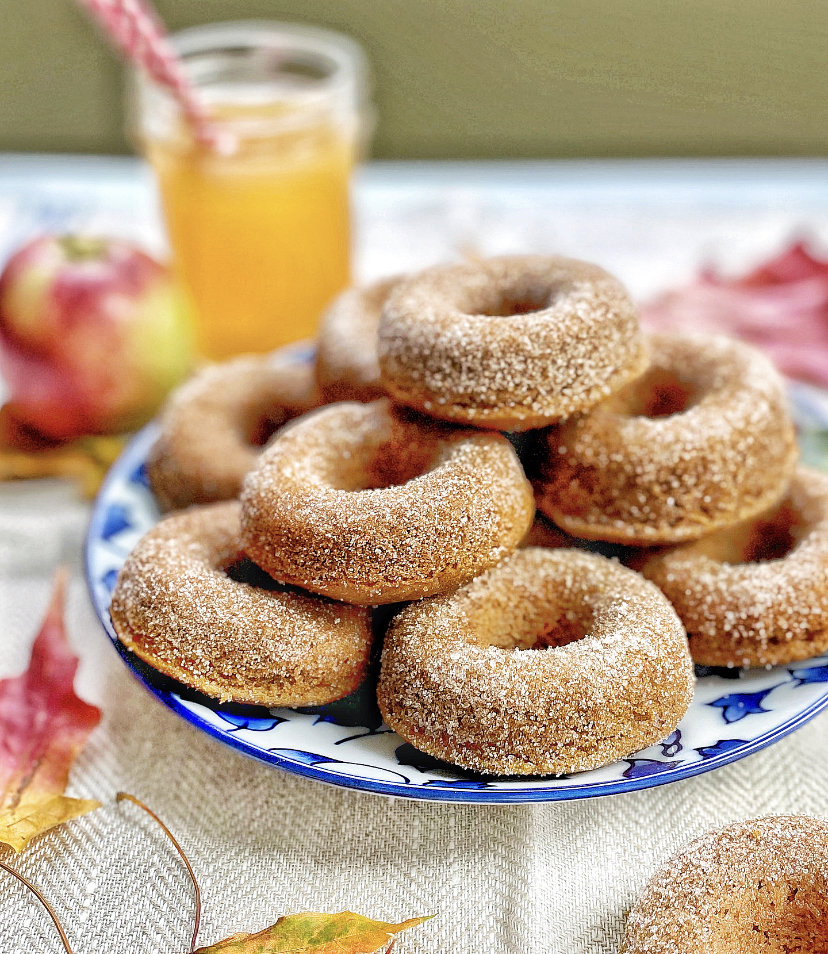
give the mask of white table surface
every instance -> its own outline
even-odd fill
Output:
[[[318,785],[242,758],[180,722],[131,682],[93,617],[79,573],[79,550],[88,510],[69,486],[48,481],[0,485],[0,677],[21,671],[48,595],[50,575],[60,561],[74,567],[68,630],[82,661],[76,689],[105,713],[73,773],[69,793],[108,800],[122,786],[145,798],[180,836],[201,876],[206,905],[202,943],[213,942],[235,930],[259,930],[289,910],[350,908],[391,920],[437,911],[440,917],[400,940],[396,951],[465,954],[606,954],[617,950],[624,915],[657,863],[695,834],[734,819],[767,812],[828,814],[828,716],[822,715],[798,732],[743,762],[664,788],[579,803],[478,808],[408,803]],[[703,262],[735,271],[770,256],[795,237],[809,236],[818,248],[828,249],[828,161],[720,161],[371,164],[360,172],[355,189],[358,276],[365,278],[414,269],[473,250],[482,254],[553,251],[597,261],[625,281],[639,300],[690,278]],[[188,929],[189,889],[175,861],[150,827],[132,823],[108,802],[107,807],[39,840],[17,862],[56,902],[78,952],[183,952]],[[0,156],[0,262],[23,241],[42,231],[84,230],[131,237],[162,253],[164,246],[150,175],[133,159]],[[0,950],[5,954],[60,951],[47,920],[16,887],[0,879]]]

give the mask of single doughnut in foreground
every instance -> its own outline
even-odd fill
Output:
[[[368,286],[348,289],[336,298],[321,319],[318,334],[315,370],[317,383],[325,403],[330,403],[353,400],[367,402],[383,396],[385,392],[381,385],[377,349],[377,335],[381,311],[390,292],[400,280],[398,277],[385,279]]]
[[[378,690],[379,705],[386,723],[419,750],[468,769],[495,774],[562,774],[592,769],[625,757],[668,736],[691,704],[694,678],[683,627],[663,595],[639,575],[605,558],[576,551],[528,548],[518,552],[453,593],[409,605],[392,622],[385,640]]]
[[[315,705],[337,700],[357,689],[368,665],[371,642],[371,621],[367,610],[280,588],[254,567],[262,585],[252,585],[233,578],[245,558],[240,543],[238,501],[194,508],[165,518],[141,539],[118,576],[109,613],[120,642],[155,669],[199,691],[221,700],[273,706]]]
[[[328,406],[292,423],[272,443],[244,481],[242,518],[244,546],[254,561],[279,580],[352,603],[379,604],[419,598],[452,589],[496,563],[516,548],[531,524],[535,510],[530,488],[511,444],[500,435],[449,428],[392,408],[386,399],[368,404],[345,403]]]
[[[754,666],[785,663],[816,656],[828,651],[828,474],[802,466],[796,470],[786,497],[772,512],[686,545],[655,553],[643,562],[640,570],[666,594],[688,631],[691,655],[697,663],[710,666]]]
[[[169,510],[238,497],[245,474],[254,464],[265,442],[287,421],[319,405],[311,366],[288,359],[278,353],[271,355],[249,355],[206,367],[171,395],[162,415],[160,434],[150,453],[147,465],[150,483],[161,508]]]
[[[769,816],[737,823],[696,839],[666,862],[652,878],[628,917],[620,954],[818,954],[828,954],[828,822],[807,816]]]
[[[529,255],[504,257],[431,268],[396,285],[385,304],[379,326],[379,358],[383,386],[394,399],[440,419],[469,423],[479,427],[518,431],[545,426],[591,407],[645,371],[647,358],[636,312],[622,284],[598,266],[556,256]]]
[[[722,337],[667,334],[650,337],[652,363],[645,376],[590,412],[549,430],[542,437],[540,474],[535,483],[538,508],[573,536],[628,544],[650,545],[688,541],[752,517],[775,504],[784,493],[796,462],[797,449],[782,380],[769,361],[752,346]]]

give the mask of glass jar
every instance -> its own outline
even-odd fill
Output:
[[[200,352],[216,360],[243,352],[265,352],[283,344],[314,335],[322,309],[351,281],[350,177],[366,140],[369,115],[367,65],[359,45],[343,35],[313,28],[267,21],[204,25],[175,34],[171,39],[208,111],[216,144],[201,142],[185,120],[177,99],[139,73],[132,78],[133,125],[142,149],[157,175],[174,266],[197,306]]]

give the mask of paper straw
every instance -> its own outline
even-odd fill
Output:
[[[197,138],[204,142],[215,144],[217,135],[211,128],[206,110],[184,70],[181,61],[169,41],[168,34],[150,0],[77,0],[80,6],[89,12],[118,51],[132,64],[141,69],[154,81],[170,90],[178,101]]]

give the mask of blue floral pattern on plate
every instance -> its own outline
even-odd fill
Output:
[[[86,546],[87,579],[92,599],[105,631],[137,679],[168,707],[201,730],[228,745],[292,773],[333,784],[383,794],[429,800],[481,803],[527,802],[572,799],[608,795],[664,784],[705,772],[741,758],[777,741],[828,706],[828,656],[767,670],[735,671],[702,670],[691,707],[677,730],[665,740],[613,765],[570,776],[533,778],[489,777],[467,772],[423,755],[383,726],[371,690],[364,687],[346,699],[326,706],[295,710],[221,704],[160,676],[119,645],[107,612],[117,573],[135,543],[159,518],[147,480],[145,462],[158,430],[151,424],[137,435],[108,475],[94,506]],[[828,394],[796,384],[791,388],[797,418],[808,428],[828,428]],[[293,350],[296,360],[308,360],[306,345]]]

